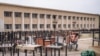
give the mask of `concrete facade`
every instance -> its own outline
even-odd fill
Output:
[[[57,21],[57,30],[71,30],[86,29],[98,29],[99,25],[98,27],[99,23],[99,15],[95,14],[83,13],[79,12],[65,11],[61,10],[49,9],[45,8],[31,7],[19,5],[9,4],[1,3],[0,6],[0,18],[3,22],[4,20],[4,31],[29,31],[44,30],[53,30],[53,25],[52,27],[53,23],[53,20],[56,19]],[[19,16],[18,17],[14,15],[18,13],[19,13]],[[8,15],[5,16],[6,13],[7,15],[7,11],[9,15],[10,13],[10,16]],[[25,24],[27,25],[25,29]],[[25,17],[25,13],[27,14]],[[32,25],[35,24],[35,26]],[[41,23],[41,27],[40,25]],[[38,15],[35,15],[36,14]]]

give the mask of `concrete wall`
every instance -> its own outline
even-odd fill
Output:
[[[15,24],[13,23],[18,24],[22,24],[24,21],[24,24],[39,24],[37,25],[42,24],[44,24],[45,25],[44,30],[48,30],[53,30],[52,25],[53,19],[51,16],[51,19],[46,19],[46,17],[42,19],[39,18],[39,15],[37,19],[33,19],[33,17],[31,20],[31,17],[27,18],[24,18],[23,16],[24,14],[23,13],[30,13],[30,14],[34,13],[41,14],[46,14],[44,15],[49,14],[52,16],[52,15],[57,15],[57,19],[58,23],[56,24],[61,24],[62,25],[61,28],[57,28],[58,31],[60,29],[65,30],[71,30],[75,29],[73,30],[80,29],[85,28],[83,27],[81,28],[80,26],[77,28],[73,28],[72,26],[73,22],[77,22],[74,24],[80,24],[78,25],[83,24],[83,25],[86,24],[96,24],[94,25],[96,26],[91,28],[98,28],[99,19],[98,21],[99,18],[98,15],[91,14],[85,13],[72,12],[59,10],[48,9],[42,8],[29,7],[25,6],[12,5],[6,4],[0,4],[0,19],[3,19],[5,24]],[[15,12],[21,12],[22,14],[22,17],[17,18],[13,17],[4,17],[4,11],[10,11],[14,13]],[[93,18],[97,19],[94,21],[90,21],[89,19],[89,21],[85,20],[87,21],[81,20],[73,20],[72,16],[73,17],[73,16],[78,17],[86,17]],[[65,16],[67,16],[67,18],[65,19],[61,18],[63,19],[58,19],[58,15]],[[51,24],[51,28],[47,29],[46,26],[46,24]],[[63,24],[66,24],[67,27],[65,28],[64,29]],[[68,16],[70,16],[71,16],[71,20],[68,20]],[[68,24],[71,24],[71,28],[68,28]],[[86,26],[86,29],[92,29],[90,28],[92,27],[87,28]],[[16,22],[13,22],[13,20],[14,18],[15,20],[14,21]],[[37,29],[32,29],[33,30],[37,30]],[[38,25],[38,30],[39,29],[39,27]],[[42,30],[44,29],[40,29],[41,30]],[[32,28],[28,29],[30,30],[30,29]],[[31,22],[33,23],[30,23]]]

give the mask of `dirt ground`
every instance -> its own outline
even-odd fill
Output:
[[[80,51],[76,51],[72,50],[73,51],[68,51],[68,54],[66,55],[71,56],[82,56],[80,54],[83,50],[87,50],[91,49],[92,43],[92,38],[82,38],[78,40],[78,46],[79,44],[78,49]],[[25,56],[25,53],[24,52],[20,52],[20,56]],[[4,56],[10,56],[10,53],[8,52],[4,54],[6,55]],[[61,56],[64,56],[65,54],[62,50],[61,52]],[[29,54],[28,52],[28,56],[32,56],[32,55],[31,51]],[[35,53],[35,56],[39,56],[39,53]],[[0,56],[2,56],[2,52],[0,52]],[[43,53],[43,56],[45,56],[45,53]],[[17,53],[14,55],[17,56]],[[48,56],[50,56],[49,53]]]

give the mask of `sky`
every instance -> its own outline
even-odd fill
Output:
[[[46,8],[55,9],[69,11],[81,12],[88,13],[96,14],[100,14],[100,0],[0,0],[1,3],[6,3],[15,4],[27,6],[39,7]]]

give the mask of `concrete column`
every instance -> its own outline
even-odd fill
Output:
[[[92,19],[90,22],[91,30],[92,28]]]
[[[56,27],[56,31],[59,30],[58,25],[59,21],[58,20],[58,14],[56,17],[57,22]]]
[[[94,21],[94,25],[96,25],[96,22],[95,24],[96,21]],[[95,26],[92,28],[97,28]],[[99,28],[99,27],[98,26],[98,28]]]
[[[87,27],[89,30],[89,19],[87,23],[88,24]]]
[[[94,30],[94,25],[95,23],[93,22],[92,27]]]
[[[32,26],[32,13],[30,13],[30,31],[33,31]]]
[[[39,13],[37,17],[38,21],[38,25],[37,23],[38,30],[40,30],[40,20]]]
[[[3,15],[3,18],[0,18],[0,32],[2,32],[6,31],[4,27],[5,23],[5,19]],[[1,26],[2,26],[2,27],[1,28]]]
[[[92,29],[94,29],[93,25],[94,23],[93,19],[91,23],[92,25]]]
[[[90,17],[89,19],[89,29],[91,29],[90,25],[91,23]]]
[[[76,20],[76,24],[77,24],[76,27],[78,31],[80,27],[79,28],[80,22],[80,17],[78,15],[79,18],[77,22]],[[77,26],[78,25],[78,28]]]
[[[67,21],[66,26],[66,30],[69,30],[68,25],[68,15],[66,18],[66,23]]]
[[[73,24],[72,17],[70,17],[70,20],[71,30],[73,30]],[[75,26],[76,26],[76,25],[75,24]]]
[[[12,30],[15,31],[15,18],[14,14],[15,16],[14,10],[12,14],[13,19]]]
[[[61,30],[64,30],[63,24],[63,20],[64,20],[62,15],[61,22],[62,20],[61,26]]]
[[[79,27],[78,25],[78,30],[80,30],[80,21],[81,21],[79,16],[79,22],[78,23]]]
[[[86,17],[85,23],[86,27],[85,25],[85,29],[89,29],[87,27],[88,22]]]
[[[22,12],[22,31],[24,31],[24,12]]]
[[[52,31],[53,29],[53,22],[52,15],[50,17],[51,21],[51,25],[50,26]]]
[[[45,13],[44,18],[45,22],[44,27],[45,30],[47,30],[47,26],[46,28],[47,22],[46,15]]]
[[[84,29],[84,24],[85,20],[84,22],[84,16],[82,19],[82,29]]]

